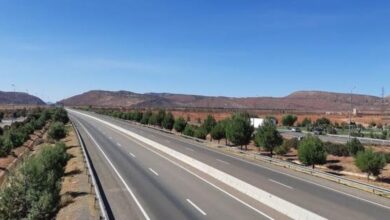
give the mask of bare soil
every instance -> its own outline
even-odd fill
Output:
[[[68,124],[68,136],[62,140],[67,146],[67,152],[71,155],[71,159],[68,162],[65,168],[65,177],[63,178],[61,192],[61,207],[55,219],[62,220],[85,219],[99,219],[99,214],[95,207],[95,197],[93,193],[93,188],[89,182],[86,167],[83,158],[83,154],[73,127]]]

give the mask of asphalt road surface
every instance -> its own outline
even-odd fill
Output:
[[[390,200],[304,174],[260,162],[255,164],[208,148],[199,143],[116,119],[92,113],[69,111],[70,117],[79,130],[89,152],[108,203],[111,217],[117,219],[288,219],[286,212],[295,210],[286,210],[277,204],[271,207],[250,197],[204,173],[142,142],[106,124],[115,125],[153,141],[161,144],[176,152],[186,155],[252,185],[302,209],[306,210],[326,219],[388,219],[390,215]]]

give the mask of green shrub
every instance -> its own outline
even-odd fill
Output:
[[[196,129],[195,130],[194,126],[187,124],[183,132],[184,135],[193,137]]]
[[[386,164],[386,159],[384,155],[379,153],[375,153],[372,149],[369,149],[365,151],[358,151],[356,155],[355,165],[363,172],[367,173],[368,180],[370,175],[378,176],[379,175]]]
[[[285,144],[288,148],[289,149],[298,149],[299,141],[297,138],[293,138],[289,139],[285,139],[283,143],[284,146]]]
[[[315,136],[309,135],[300,142],[298,149],[298,157],[301,162],[306,165],[312,165],[313,169],[315,166],[315,164],[322,164],[326,163],[326,159],[327,155],[324,146],[323,142],[317,137]]]
[[[336,156],[349,156],[350,154],[349,147],[348,149],[347,145],[342,144],[338,144],[329,142],[325,142],[324,145],[325,149],[327,153]]]
[[[62,143],[58,143],[54,147],[48,146],[44,147],[41,152],[34,156],[27,159],[16,171],[11,174],[5,187],[0,190],[0,219],[50,219],[55,211],[60,198],[61,178],[64,174],[64,168],[69,158],[68,154],[66,152],[66,146]]]
[[[178,132],[183,132],[186,127],[187,123],[183,117],[180,117],[176,119],[174,125],[174,129]]]
[[[164,118],[162,122],[162,127],[166,129],[171,130],[173,129],[174,122],[175,122],[173,114],[171,112],[167,112],[169,113],[165,114]]]
[[[247,146],[250,142],[252,138],[252,134],[254,130],[253,126],[251,125],[249,115],[246,114],[248,113],[240,113],[233,115],[231,119],[228,122],[226,128],[226,136],[229,141],[235,145],[241,146],[241,149],[243,145]]]
[[[66,135],[66,130],[64,124],[61,122],[54,122],[50,127],[48,132],[48,136],[53,139],[55,140],[59,140],[65,137]]]
[[[207,136],[207,134],[208,134],[206,129],[202,127],[199,127],[195,129],[194,133],[194,137],[205,140]]]
[[[210,133],[212,129],[216,126],[217,123],[215,119],[212,115],[208,115],[206,119],[204,121],[202,125],[202,127],[207,131],[205,132]]]
[[[293,126],[294,124],[297,120],[297,116],[288,114],[289,115],[284,115],[282,118],[282,124],[285,126]]]
[[[348,142],[347,145],[349,151],[351,155],[355,156],[359,151],[364,151],[365,149],[363,145],[361,143],[357,138],[354,138]]]
[[[273,123],[273,122],[269,120],[265,120],[265,121],[262,126],[260,126],[257,130],[255,137],[255,143],[257,147],[262,147],[266,150],[270,152],[270,156],[272,157],[273,151],[276,147],[280,146],[283,142],[283,139],[281,135],[278,131],[276,127]],[[284,152],[282,151],[286,149],[279,148],[279,152]]]
[[[274,152],[275,150],[275,154],[279,155],[283,155],[287,154],[290,150],[291,149],[288,145],[282,144],[282,145],[275,147]]]
[[[63,122],[61,123],[65,124],[69,122],[69,120],[66,110],[62,108],[58,108],[54,109],[54,110],[52,118],[54,122]]]
[[[218,144],[221,139],[226,137],[226,131],[225,124],[227,123],[222,122],[218,122],[216,126],[215,125],[211,131],[210,136],[211,134],[212,139],[218,140]]]

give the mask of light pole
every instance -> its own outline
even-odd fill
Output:
[[[15,108],[16,102],[16,95],[15,84],[11,84],[11,85],[13,88],[14,95],[14,99],[12,103],[13,103],[13,108],[12,108],[13,110],[11,120],[11,125],[14,121]]]
[[[350,141],[351,135],[351,120],[353,109],[352,99],[353,91],[356,87],[354,87],[351,89],[350,96],[350,105],[351,111],[347,111],[349,112],[349,124],[348,129],[349,127],[348,137],[348,141]]]

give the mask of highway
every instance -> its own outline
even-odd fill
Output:
[[[208,148],[199,143],[112,118],[91,113],[68,110],[70,117],[79,130],[87,148],[101,184],[110,209],[111,217],[117,219],[292,219],[305,219],[339,219],[387,219],[390,215],[390,200],[321,179],[267,164],[258,163],[254,164]],[[240,184],[233,185],[227,180],[238,179]],[[263,195],[268,192],[267,197],[256,197],[255,195]],[[205,166],[210,172],[199,170]],[[251,186],[249,193],[244,190]]]
[[[322,141],[326,142],[339,143],[344,144],[348,142],[350,138],[346,135],[331,135],[327,134],[329,135],[318,135],[318,136]],[[386,140],[376,139],[361,137],[356,137],[362,144],[366,144],[371,145],[369,144],[378,145],[382,145],[386,146],[390,145],[390,140]],[[288,137],[295,137],[297,138],[306,136],[309,133],[305,132],[296,132],[290,131],[284,129],[279,131],[283,136]],[[353,138],[355,137],[350,137]]]

